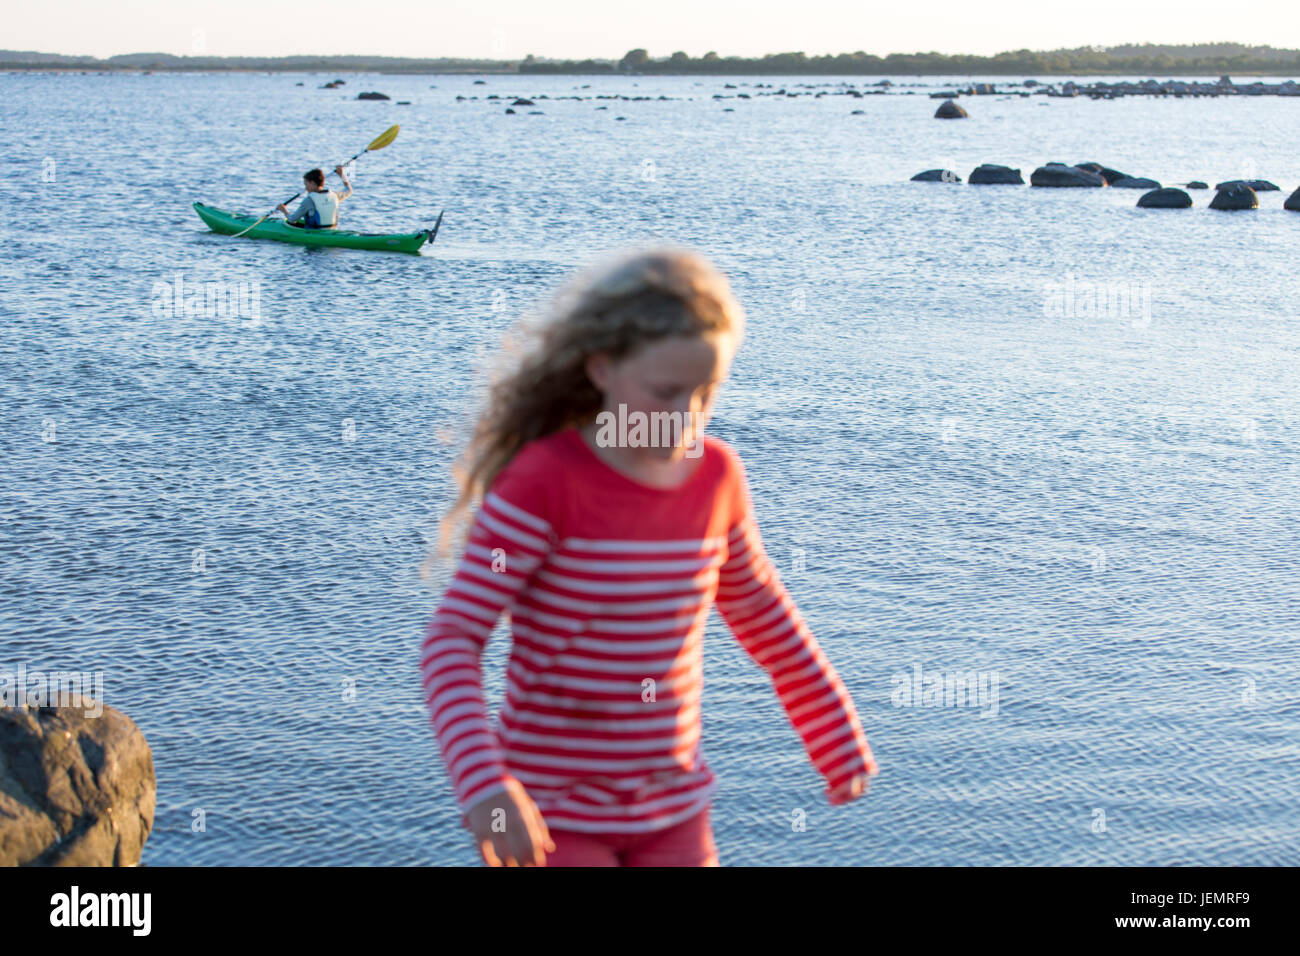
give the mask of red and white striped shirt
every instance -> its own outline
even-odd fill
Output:
[[[715,778],[700,754],[703,630],[713,603],[738,641],[768,675],[813,764],[825,779],[830,803],[845,802],[852,779],[877,768],[851,699],[802,619],[762,548],[741,460],[729,445],[708,435],[701,438],[705,451],[684,483],[672,489],[643,485],[606,464],[572,427],[526,444],[502,471],[484,497],[453,579],[426,632],[421,662],[425,701],[461,811],[500,791],[511,776],[522,783],[550,827],[596,833],[642,833],[674,825],[703,809],[713,796]],[[496,726],[489,723],[479,668],[482,650],[503,610],[509,614],[512,642],[506,676],[506,697]]]

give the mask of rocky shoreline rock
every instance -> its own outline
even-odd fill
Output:
[[[1210,204],[1210,209],[1223,210],[1245,210],[1258,208],[1258,199],[1256,193],[1249,185],[1241,184],[1225,184],[1227,188],[1219,189]]]
[[[1020,170],[996,164],[982,164],[970,173],[968,180],[969,184],[1002,184],[1025,185]]]
[[[1168,188],[1157,188],[1141,196],[1136,205],[1142,208],[1189,208],[1194,204],[1189,194],[1180,189],[1170,187]]]
[[[1160,190],[1161,184],[1157,181],[1141,177],[1123,177],[1108,184],[1114,188],[1128,188],[1152,190]]]
[[[965,109],[958,105],[953,100],[949,99],[944,101],[935,112],[934,117],[942,119],[967,118],[968,114]]]
[[[1220,190],[1238,186],[1247,186],[1255,192],[1268,191],[1279,191],[1279,187],[1269,181],[1261,180],[1231,180],[1216,184],[1215,189]]]
[[[150,748],[136,723],[115,709],[76,699],[68,707],[0,707],[0,866],[136,866],[154,821],[156,782]]]
[[[954,172],[944,169],[931,169],[919,173],[911,177],[911,181],[918,182],[931,182],[962,183],[961,177]]]
[[[1068,188],[1077,187],[1103,187],[1107,185],[1105,178],[1099,173],[1076,166],[1067,166],[1061,163],[1050,163],[1036,169],[1031,175],[1030,185],[1036,187]]]

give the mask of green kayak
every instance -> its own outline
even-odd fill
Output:
[[[269,218],[249,230],[258,217],[227,212],[196,201],[193,205],[198,215],[213,232],[228,235],[243,233],[249,239],[266,239],[309,246],[324,246],[415,253],[427,242],[433,242],[442,217],[441,212],[433,228],[402,234],[359,233],[335,229],[311,229],[288,225],[283,219]]]

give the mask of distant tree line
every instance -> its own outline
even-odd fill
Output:
[[[1070,75],[1091,74],[1154,75],[1287,74],[1300,76],[1300,50],[1226,43],[1184,45],[1145,44],[1038,51],[1018,50],[987,56],[933,53],[890,54],[882,57],[862,52],[809,56],[801,52],[771,54],[757,58],[723,57],[714,51],[694,58],[680,51],[656,60],[643,48],[631,50],[619,60],[551,60],[530,55],[521,61],[462,58],[407,58],[367,56],[219,57],[145,53],[116,56],[105,59],[0,50],[0,69],[72,69],[95,70],[452,73],[470,72],[580,74],[844,75]]]
[[[974,74],[1006,75],[1081,74],[1167,74],[1173,72],[1210,75],[1237,73],[1300,74],[1300,50],[1218,43],[1174,46],[1149,44],[1108,47],[1085,47],[1047,51],[1018,50],[989,56],[931,53],[872,55],[862,51],[810,57],[800,52],[772,54],[757,58],[721,57],[713,51],[695,59],[680,51],[662,59],[652,59],[644,48],[632,49],[617,63],[601,61],[541,61],[529,56],[519,65],[520,72],[533,73],[605,72],[655,74],[841,75]]]

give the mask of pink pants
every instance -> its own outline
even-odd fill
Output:
[[[707,807],[698,814],[676,825],[646,834],[594,834],[548,828],[557,850],[547,855],[546,865],[565,867],[629,866],[656,867],[691,866],[719,866],[709,819],[709,811]]]

